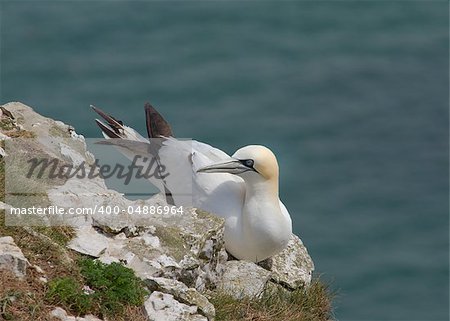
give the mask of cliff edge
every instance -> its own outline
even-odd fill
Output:
[[[17,212],[17,208],[45,208],[58,209],[103,207],[112,209],[143,208],[169,208],[161,194],[144,200],[129,200],[117,191],[109,189],[101,177],[56,176],[52,179],[38,180],[29,173],[30,159],[55,159],[55,171],[62,173],[69,168],[82,164],[95,165],[95,156],[88,150],[84,137],[76,133],[73,127],[41,115],[22,103],[12,102],[2,106],[0,120],[2,198],[0,228],[0,307],[0,320],[124,320],[265,320],[267,316],[274,320],[328,320],[331,314],[329,295],[326,288],[318,281],[312,281],[314,266],[306,248],[298,237],[293,234],[286,249],[271,259],[257,264],[233,259],[225,252],[223,236],[224,223],[222,219],[196,208],[185,208],[182,213],[131,213],[122,210],[111,213],[88,211],[67,217],[48,213],[37,215]],[[118,287],[120,274],[132,273],[123,286],[136,277],[136,283],[131,286],[124,300]],[[114,281],[98,286],[97,281],[103,278]],[[64,291],[80,293],[76,296],[67,298]],[[136,302],[128,301],[136,295]]]

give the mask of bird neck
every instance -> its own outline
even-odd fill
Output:
[[[271,201],[278,202],[279,197],[278,192],[278,179],[270,179],[268,180],[259,178],[246,183],[246,200],[255,198],[262,201]]]

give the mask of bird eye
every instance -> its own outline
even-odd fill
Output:
[[[246,166],[252,168],[254,164],[254,161],[250,159],[246,160],[244,162],[245,167]]]

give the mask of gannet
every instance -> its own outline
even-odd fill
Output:
[[[162,137],[162,143],[153,147],[162,163],[168,166],[173,165],[168,170],[171,174],[165,181],[151,182],[168,195],[173,204],[191,206],[208,211],[225,219],[224,239],[226,250],[237,259],[258,262],[270,258],[285,248],[292,234],[292,224],[290,216],[286,208],[279,198],[279,170],[276,157],[269,148],[259,145],[251,145],[240,148],[231,157],[224,152],[207,144],[194,140],[187,142],[174,138],[170,126],[164,119],[150,104],[145,104],[147,132],[149,138]],[[125,156],[131,159],[138,153],[144,154],[151,150],[152,141],[145,138],[136,131],[98,108],[91,106],[107,123],[95,119],[105,138],[121,138],[113,143]],[[192,194],[189,198],[183,197],[186,186],[179,186],[176,175],[186,175],[186,171],[182,172],[178,169],[180,163],[189,167],[192,181]]]

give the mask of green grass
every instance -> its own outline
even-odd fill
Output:
[[[334,296],[328,288],[316,278],[309,288],[301,288],[293,291],[289,291],[277,286],[272,287],[267,289],[260,298],[246,298],[239,301],[228,295],[217,293],[210,300],[216,308],[216,321],[232,321],[236,320],[249,321],[272,321],[276,320],[291,321],[327,321],[333,319],[331,301]]]
[[[127,306],[141,306],[144,302],[144,298],[147,293],[141,280],[137,278],[132,270],[118,263],[112,263],[108,265],[85,257],[78,262],[83,279],[81,283],[74,278],[66,277],[53,279],[49,284],[49,290],[46,296],[50,303],[59,305],[77,315],[83,315],[89,313],[109,317],[118,317],[123,316]],[[92,291],[92,293],[86,294],[83,290],[83,285],[87,285]]]
[[[57,278],[53,280],[49,283],[49,288],[46,294],[46,296],[50,302],[60,305],[64,307],[70,311],[76,311],[78,315],[85,314],[92,309],[92,304],[93,304],[88,295],[84,293],[82,288],[78,282],[74,278],[68,277],[63,277],[61,278]]]
[[[33,228],[33,229],[38,232],[49,237],[52,240],[59,245],[63,247],[65,247],[70,240],[75,236],[75,232],[73,228],[69,226],[37,226]]]

